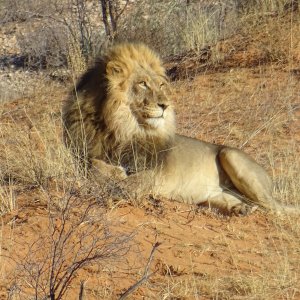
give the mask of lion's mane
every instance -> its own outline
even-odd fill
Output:
[[[175,133],[174,111],[170,107],[168,117],[162,127],[150,130],[140,125],[134,116],[129,106],[131,98],[131,79],[137,72],[151,74],[151,76],[160,76],[165,78],[165,70],[158,55],[143,44],[125,43],[114,46],[106,55],[99,57],[91,68],[85,72],[70,95],[63,109],[64,135],[65,141],[77,157],[97,158],[109,161],[120,160],[120,156],[126,156],[133,144],[142,145],[142,149],[149,147],[157,152],[166,149],[170,145]]]

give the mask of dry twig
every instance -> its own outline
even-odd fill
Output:
[[[151,276],[156,272],[153,272],[149,274],[149,269],[151,262],[152,262],[155,250],[162,244],[158,242],[156,242],[153,246],[149,257],[147,265],[146,265],[144,273],[141,279],[138,281],[124,292],[119,299],[119,300],[123,300],[125,299],[131,294]]]

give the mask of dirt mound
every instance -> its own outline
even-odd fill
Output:
[[[244,298],[253,293],[260,299],[277,299],[279,291],[296,299],[300,296],[295,275],[299,273],[297,242],[300,233],[294,228],[292,220],[282,220],[257,213],[244,218],[220,216],[212,212],[197,210],[193,207],[164,200],[147,199],[139,208],[126,204],[110,209],[106,213],[107,222],[112,224],[112,232],[121,236],[135,232],[130,241],[131,248],[117,257],[104,258],[90,265],[84,266],[74,277],[65,295],[66,299],[74,299],[78,297],[81,282],[84,281],[84,289],[87,299],[114,299],[141,278],[146,267],[151,250],[155,242],[162,243],[154,254],[149,273],[153,273],[149,280],[134,293],[131,299],[140,299],[144,297],[148,299],[191,299],[198,296],[202,299],[220,297],[224,299],[232,296]],[[52,236],[49,224],[49,213],[43,204],[27,204],[5,216],[2,222],[2,274],[5,274],[0,288],[2,300],[13,294],[25,299],[34,294],[34,280],[29,275],[34,276],[33,260],[41,268],[42,259],[54,250],[45,243],[37,249],[33,246],[39,244],[44,236]],[[74,236],[70,244],[65,244],[65,253],[76,250],[76,240]],[[38,189],[31,192],[31,200],[40,198]],[[279,274],[284,274],[280,287],[278,287]],[[65,226],[72,226],[74,220],[68,219]],[[73,264],[66,257],[63,264]],[[44,274],[41,273],[39,278],[42,284]],[[22,202],[26,199],[20,195],[18,199]],[[98,207],[98,214],[103,209]],[[23,278],[17,278],[22,273]],[[47,269],[40,269],[46,273]],[[114,250],[115,245],[109,249]],[[65,269],[61,267],[61,272]]]

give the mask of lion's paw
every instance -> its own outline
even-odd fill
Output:
[[[118,166],[114,168],[112,172],[114,177],[115,178],[121,180],[125,179],[129,176],[126,173],[125,169],[122,167],[120,166]]]
[[[240,203],[231,208],[231,212],[233,215],[240,216],[246,216],[252,213],[257,210],[258,206],[252,206],[245,203]]]

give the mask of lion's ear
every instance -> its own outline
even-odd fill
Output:
[[[122,72],[122,67],[119,63],[111,61],[107,63],[106,70],[106,74],[109,75],[114,75],[121,74]]]

